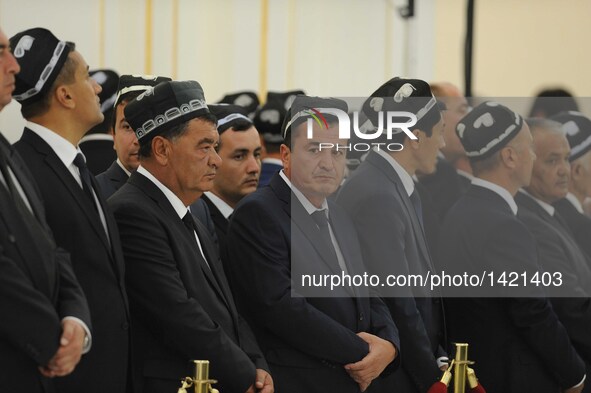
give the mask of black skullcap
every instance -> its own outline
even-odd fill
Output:
[[[10,39],[10,44],[13,49],[13,53],[21,68],[20,73],[16,75],[16,84],[13,96],[19,103],[24,104],[35,102],[43,98],[52,86],[67,59],[70,49],[65,41],[59,41],[49,30],[41,28],[34,28],[18,33]]]
[[[519,114],[500,104],[495,102],[489,101],[481,104],[476,107],[459,121],[456,127],[456,132],[466,152],[466,155],[472,160],[479,160],[488,158],[508,144],[519,132],[523,125],[523,119]]]
[[[230,104],[235,105],[241,106],[247,110],[248,116],[252,118],[260,103],[259,99],[256,93],[251,91],[242,91],[234,93],[225,95],[218,103]]]
[[[197,81],[165,81],[147,90],[128,104],[124,110],[125,118],[135,132],[140,144],[149,142],[153,136],[158,135],[178,125],[205,114],[209,113],[202,88]]]
[[[569,156],[570,161],[574,161],[591,150],[591,120],[580,112],[574,111],[569,111],[565,112],[562,112],[550,118],[562,124],[562,129],[565,131],[567,139],[571,148],[570,157]]]
[[[417,123],[409,129],[421,128],[424,123],[433,116],[437,116],[440,120],[440,111],[443,107],[437,101],[433,95],[429,84],[423,80],[415,79],[408,79],[396,77],[391,79],[378,88],[364,103],[362,107],[362,111],[376,128],[379,123],[379,112],[398,111],[413,113],[417,118]],[[407,118],[401,121],[404,122],[409,120]],[[384,130],[386,123],[384,118]],[[402,132],[401,128],[398,132]]]
[[[305,95],[305,92],[302,90],[292,90],[290,91],[278,92],[268,91],[267,96],[266,103],[277,103],[283,106],[286,112],[290,108],[292,103],[296,96],[301,95]]]
[[[157,85],[162,82],[173,80],[167,77],[148,75],[131,75],[125,74],[120,77],[116,92],[116,96],[113,107],[116,107],[125,97],[128,93],[135,92],[141,93]]]
[[[102,90],[99,94],[99,98],[101,105],[101,112],[105,113],[107,111],[113,108],[113,105],[115,101],[119,79],[119,75],[115,71],[108,69],[89,70],[90,77],[100,85]]]
[[[283,141],[282,125],[288,111],[285,109],[283,101],[275,100],[269,100],[256,111],[253,121],[255,126],[265,142],[273,144],[281,144]]]
[[[251,125],[253,125],[252,120],[248,117],[248,113],[245,108],[237,105],[223,104],[210,104],[208,107],[211,113],[217,117],[217,129],[219,134],[221,134],[228,129],[233,127],[240,122],[247,122]]]
[[[287,113],[282,126],[283,131],[282,135],[285,140],[291,133],[292,128],[296,127],[310,119],[321,123],[323,127],[327,127],[325,115],[335,116],[324,110],[329,109],[338,109],[347,114],[348,110],[348,106],[346,102],[340,99],[334,98],[313,97],[302,95],[296,97]]]

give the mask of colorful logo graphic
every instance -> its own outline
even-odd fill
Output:
[[[321,112],[314,108],[306,108],[303,112],[311,116],[316,122],[320,127],[322,129],[328,129],[328,123],[324,116],[323,116]]]

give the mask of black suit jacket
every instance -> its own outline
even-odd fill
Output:
[[[567,330],[575,348],[587,363],[591,363],[591,336],[588,331],[591,326],[591,268],[586,256],[580,249],[568,229],[557,218],[552,216],[530,197],[520,192],[515,198],[519,207],[518,216],[533,234],[538,247],[540,264],[545,271],[562,273],[563,286],[570,297],[566,298],[553,298],[551,301],[558,316]]]
[[[569,228],[580,248],[586,255],[589,259],[591,256],[591,218],[586,215],[579,212],[572,203],[565,198],[555,202],[554,206],[562,217],[566,222]]]
[[[74,271],[86,295],[92,316],[93,336],[93,345],[91,351],[83,356],[75,371],[68,376],[56,380],[60,391],[67,392],[78,391],[82,385],[87,392],[125,392],[128,372],[130,337],[128,307],[124,284],[124,266],[118,230],[113,217],[101,196],[97,194],[102,204],[110,236],[108,240],[98,214],[72,175],[48,144],[32,131],[25,128],[23,135],[15,145],[36,180],[45,202],[47,221],[53,232],[57,245],[70,252]],[[95,182],[94,189],[99,190]]]
[[[390,274],[400,275],[415,274],[426,276],[428,271],[434,272],[426,240],[413,206],[398,175],[392,167],[383,157],[372,151],[365,160],[342,187],[337,197],[337,202],[347,210],[355,223],[361,242],[364,259],[371,273],[380,275],[383,281]],[[394,377],[394,385],[402,390],[425,392],[442,374],[437,366],[436,358],[445,355],[445,333],[442,302],[439,292],[430,293],[419,287],[412,288],[390,288],[396,292],[384,293],[391,296],[384,299],[400,332],[402,349],[402,368]]]
[[[67,252],[57,248],[45,220],[44,207],[35,183],[20,157],[0,134],[0,149],[30,202],[33,214],[20,214],[7,188],[0,183],[0,313],[5,318],[0,327],[0,392],[53,392],[53,380],[42,377],[37,367],[46,364],[58,350],[61,333],[61,320],[68,315],[82,319],[91,329],[90,315],[85,297],[72,270]]]
[[[261,188],[269,183],[274,175],[283,168],[282,166],[274,163],[262,162],[261,167],[261,171],[259,179],[258,188]]]
[[[528,296],[523,298],[486,298],[468,297],[446,299],[450,341],[470,343],[469,358],[477,363],[474,367],[480,381],[489,393],[502,392],[555,392],[573,386],[580,382],[585,372],[584,364],[572,345],[566,330],[553,309],[542,288],[531,285],[526,287]],[[463,197],[450,209],[442,227],[439,246],[441,260],[466,272],[479,272],[485,271],[508,272],[515,271],[516,267],[532,272],[540,270],[534,238],[522,222],[517,219],[504,199],[493,191],[473,185]]]
[[[199,239],[211,270],[201,255],[194,237],[188,230],[164,194],[146,177],[137,172],[132,174],[128,182],[109,200],[121,231],[127,266],[127,282],[134,322],[134,334],[138,341],[137,350],[139,370],[143,378],[142,392],[173,391],[179,387],[179,380],[190,374],[189,360],[210,360],[210,377],[220,381],[216,386],[223,392],[234,393],[244,393],[255,380],[255,368],[266,368],[266,364],[248,326],[237,312],[216,250],[201,224],[197,222]]]
[[[391,341],[399,348],[398,334],[385,306],[379,298],[369,298],[368,288],[357,288],[355,293],[349,288],[336,288],[331,297],[306,297],[298,287],[302,274],[341,274],[337,261],[331,259],[331,253],[320,239],[319,229],[300,203],[295,199],[291,200],[291,192],[284,180],[277,173],[268,185],[241,200],[231,218],[228,236],[229,275],[231,275],[239,308],[251,323],[271,368],[277,392],[359,392],[358,385],[345,372],[343,365],[361,360],[368,352],[368,345],[355,334],[364,330]],[[361,255],[356,234],[348,217],[335,205],[329,202],[331,225],[347,263],[350,274],[363,274]]]
[[[121,186],[127,182],[128,178],[127,173],[120,167],[116,161],[113,161],[109,168],[105,171],[96,176],[96,180],[102,193],[105,200],[114,194]]]

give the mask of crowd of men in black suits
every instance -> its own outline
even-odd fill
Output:
[[[113,101],[111,125],[117,159],[95,179],[78,144],[89,129],[104,121],[98,94],[102,91],[74,43],[59,40],[48,30],[35,27],[9,38],[0,30],[0,110],[15,98],[27,123],[19,141],[12,146],[0,136],[0,309],[6,320],[0,324],[0,392],[173,392],[190,372],[191,359],[210,360],[210,373],[221,392],[426,392],[449,366],[453,342],[468,342],[479,378],[489,392],[582,392],[591,363],[591,297],[590,218],[583,213],[583,201],[591,195],[591,120],[578,112],[564,112],[550,119],[526,119],[501,104],[486,101],[470,111],[468,103],[455,86],[395,77],[382,85],[363,103],[364,129],[371,134],[382,122],[382,112],[412,113],[412,120],[375,137],[400,149],[371,149],[352,173],[347,174],[347,140],[337,113],[349,113],[345,100],[304,96],[303,91],[270,94],[267,103],[258,109],[251,96],[228,96],[226,104],[208,105],[200,83],[153,76],[121,75]],[[302,288],[300,276],[429,275],[452,265],[464,271],[560,272],[569,296],[554,296],[538,286],[527,286],[517,294],[445,297],[441,290],[412,285],[389,289],[347,283],[333,288]]]

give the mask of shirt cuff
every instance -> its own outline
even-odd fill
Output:
[[[444,356],[436,359],[437,363],[437,367],[440,368],[445,365],[448,365],[449,363],[449,358]]]
[[[62,319],[62,322],[66,320],[72,320],[77,322],[81,325],[84,330],[86,334],[82,350],[82,354],[85,354],[89,352],[91,348],[92,344],[92,337],[89,329],[87,325],[80,319],[76,317],[71,316],[67,316]]]
[[[578,384],[573,386],[574,387],[570,387],[572,388],[570,389],[580,387],[584,382],[586,378],[586,373],[583,377],[583,378]]]

